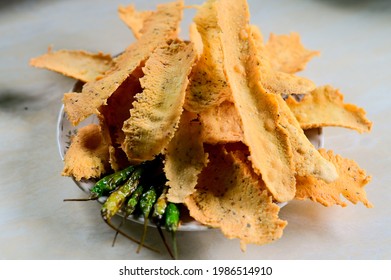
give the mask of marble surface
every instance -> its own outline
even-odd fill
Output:
[[[82,49],[117,54],[134,40],[131,33],[117,17],[116,11],[118,4],[127,4],[131,1],[75,1],[13,1],[0,3],[0,198],[0,259],[168,259],[156,230],[150,230],[146,241],[164,252],[158,255],[145,249],[136,255],[136,246],[120,236],[113,248],[111,244],[114,234],[100,218],[97,202],[65,203],[62,199],[84,196],[70,178],[60,176],[63,165],[58,153],[56,141],[56,123],[63,93],[72,87],[73,80],[52,72],[28,67],[29,58],[43,54],[50,44],[53,48]],[[374,177],[366,189],[368,197],[375,207],[367,210],[362,204],[327,208],[311,202],[292,202],[281,210],[280,216],[289,222],[282,238],[276,242],[265,246],[248,245],[246,253],[240,251],[238,240],[228,240],[217,230],[198,232],[180,232],[177,238],[182,259],[391,259],[391,194],[390,190],[391,174],[390,124],[391,110],[391,2],[386,0],[362,1],[310,0],[249,1],[253,23],[259,25],[266,37],[271,31],[280,34],[296,31],[300,33],[306,47],[322,51],[322,55],[314,59],[301,74],[319,85],[332,84],[344,93],[346,101],[365,108],[374,125],[371,134],[361,134],[341,128],[325,128],[325,147],[356,161]],[[153,9],[159,1],[141,1],[133,1],[139,9]],[[138,224],[128,223],[125,228],[137,237],[143,229]],[[190,22],[192,14],[185,12],[184,27]],[[187,5],[201,1],[186,1]],[[181,32],[186,38],[186,29]]]

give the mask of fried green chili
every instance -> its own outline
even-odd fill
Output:
[[[176,239],[176,232],[179,226],[180,218],[180,212],[178,206],[174,203],[169,202],[166,208],[165,215],[165,226],[167,231],[171,232],[174,256],[176,260],[178,256],[177,244]]]
[[[126,182],[116,190],[110,194],[106,201],[103,205],[101,209],[101,215],[104,220],[110,220],[121,208],[126,200],[134,191],[137,187],[139,183],[143,169],[142,167],[137,167]]]
[[[154,205],[154,210],[152,214],[152,216],[157,224],[161,223],[165,210],[167,206],[167,198],[166,196],[168,188],[166,187],[164,187],[161,194]]]
[[[144,188],[142,185],[138,185],[137,187],[131,195],[126,203],[124,207],[124,213],[123,218],[119,226],[118,225],[118,229],[122,226],[127,217],[129,217],[135,211],[136,207],[138,204],[141,196],[143,192]],[[112,246],[114,246],[119,231],[117,230],[113,240]]]
[[[102,196],[107,195],[114,191],[122,184],[127,180],[134,170],[135,168],[134,166],[130,166],[124,169],[108,175],[97,181],[90,191],[90,195],[88,198],[74,199],[64,199],[64,201],[82,201],[95,200]]]
[[[155,187],[151,186],[147,191],[142,194],[140,200],[139,205],[144,217],[144,229],[142,237],[138,247],[137,252],[138,253],[140,252],[141,248],[144,243],[146,235],[148,222],[149,215],[156,201],[157,197],[157,195]]]
[[[128,181],[113,192],[112,192],[103,205],[101,209],[101,215],[104,221],[113,229],[134,242],[151,250],[158,252],[157,250],[149,246],[144,244],[130,236],[118,228],[114,226],[111,222],[111,218],[121,209],[124,204],[126,200],[135,190],[139,184],[141,176],[144,171],[144,166],[138,166],[129,177]]]

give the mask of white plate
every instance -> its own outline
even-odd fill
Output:
[[[68,120],[63,106],[62,106],[59,113],[58,117],[57,132],[57,142],[60,156],[63,161],[66,152],[70,145],[71,137],[75,135],[78,129],[92,123],[98,123],[98,118],[94,115],[93,115],[81,122],[77,126],[73,126]],[[323,143],[324,139],[322,129],[321,128],[317,129],[313,129],[305,131],[306,134],[309,139],[316,148],[323,147]],[[200,231],[208,229],[209,227],[203,225],[191,219],[186,220],[181,222],[181,226],[177,230],[186,231]],[[78,181],[74,180],[77,186],[87,194],[89,194],[91,189],[96,181],[92,180],[86,180]],[[139,223],[143,223],[144,221],[142,217],[129,216],[128,219]],[[80,90],[82,85],[80,82],[77,82],[72,90],[76,92]],[[105,198],[104,197],[99,200],[100,204],[104,202]],[[280,203],[279,206],[282,207],[286,205],[286,203]]]

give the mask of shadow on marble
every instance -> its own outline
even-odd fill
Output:
[[[29,106],[38,102],[40,102],[40,98],[37,96],[32,96],[25,93],[20,92],[16,92],[12,90],[2,90],[4,91],[0,91],[0,112],[5,112],[24,111],[29,109]]]

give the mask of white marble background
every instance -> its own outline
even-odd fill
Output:
[[[30,68],[27,61],[32,57],[44,53],[50,44],[56,49],[64,48],[106,52],[116,54],[133,41],[132,34],[116,16],[117,5],[134,2],[139,9],[153,9],[159,1],[106,1],[102,0],[22,1],[15,0],[0,2],[0,237],[0,259],[167,259],[167,253],[157,254],[144,250],[139,254],[135,253],[135,245],[120,237],[115,247],[111,247],[113,232],[101,221],[98,203],[63,203],[64,198],[79,197],[83,195],[70,179],[59,176],[63,166],[56,147],[56,123],[63,93],[72,86],[73,80],[48,71]],[[357,161],[374,179],[367,187],[367,195],[376,208],[367,209],[361,205],[349,204],[347,208],[335,207],[327,208],[311,202],[293,202],[281,210],[281,217],[289,222],[281,240],[262,247],[249,245],[245,253],[240,252],[238,240],[227,240],[219,231],[195,232],[182,232],[177,235],[182,259],[391,259],[391,213],[390,209],[391,157],[390,149],[391,83],[391,1],[370,0],[301,0],[261,1],[249,0],[253,23],[260,26],[266,37],[271,31],[280,34],[295,31],[301,34],[303,42],[308,48],[320,50],[322,55],[314,59],[302,74],[319,84],[332,84],[345,94],[345,100],[365,108],[374,125],[372,133],[363,135],[341,128],[325,129],[325,147]],[[150,230],[147,242],[164,250],[156,230]],[[129,223],[126,227],[136,235],[141,233],[141,226]],[[185,27],[193,15],[186,13]],[[193,0],[186,4],[201,3]]]

